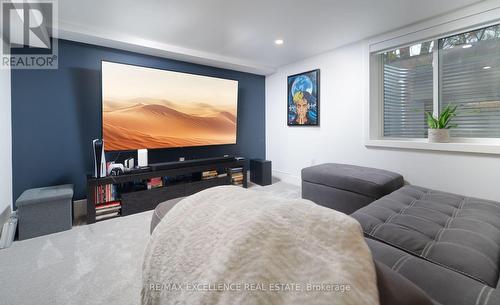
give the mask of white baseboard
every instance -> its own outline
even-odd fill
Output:
[[[3,226],[7,221],[11,215],[12,211],[10,206],[8,206],[2,211],[0,211],[0,235],[1,233]]]
[[[288,173],[282,172],[277,170],[273,170],[272,172],[273,178],[274,178],[280,181],[291,184],[299,186],[301,185],[301,181],[300,177],[295,176]]]

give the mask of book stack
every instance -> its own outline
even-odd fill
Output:
[[[111,201],[113,202],[109,202],[102,204],[96,206],[96,221],[107,219],[120,215],[121,207],[121,202],[119,201]]]
[[[147,181],[147,188],[148,190],[162,187],[163,185],[163,179],[160,177],[156,177],[158,178],[152,178]]]
[[[229,171],[231,178],[232,184],[235,185],[242,186],[243,184],[243,170],[240,166],[239,168],[231,168]]]
[[[96,209],[96,221],[110,218],[115,217],[119,215],[121,210],[121,202],[118,198],[118,193],[117,186],[113,184],[106,184],[108,185],[97,186],[95,194]]]
[[[218,172],[215,170],[209,170],[211,171],[206,171],[202,172],[202,180],[207,180],[215,178],[218,176]]]
[[[106,185],[97,186],[96,188],[95,197],[95,200],[96,204],[101,204],[114,201],[117,200],[117,186],[112,184],[108,184]]]

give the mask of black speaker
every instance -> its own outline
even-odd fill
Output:
[[[257,159],[250,159],[250,178],[251,182],[258,184],[262,186],[271,185],[272,183],[272,166],[271,161],[267,160]]]

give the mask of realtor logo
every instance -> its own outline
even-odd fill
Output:
[[[2,48],[0,69],[57,69],[58,66],[57,41],[56,37],[57,3],[51,0],[39,1],[5,0],[1,0],[0,14],[2,18],[1,26]]]

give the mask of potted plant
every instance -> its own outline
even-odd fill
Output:
[[[428,138],[429,142],[436,143],[445,143],[450,141],[449,129],[457,126],[450,124],[452,118],[456,116],[457,106],[448,105],[442,111],[437,118],[430,113],[426,111],[427,123],[429,128],[428,131]]]

